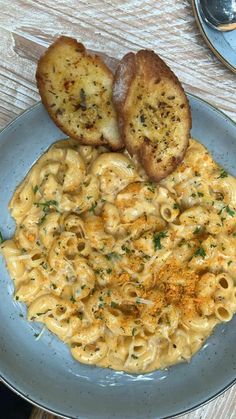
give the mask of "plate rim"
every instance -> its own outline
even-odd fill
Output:
[[[67,416],[63,415],[55,410],[50,409],[41,404],[40,403],[33,400],[27,395],[23,393],[16,388],[4,378],[2,376],[0,372],[0,378],[2,382],[5,385],[16,394],[21,397],[25,400],[30,403],[34,406],[40,408],[40,409],[49,413],[57,416],[64,419],[80,419],[80,417],[78,416]],[[179,417],[183,415],[184,414],[190,413],[206,405],[210,402],[216,399],[220,396],[222,395],[236,384],[236,376],[235,379],[220,390],[214,395],[202,402],[201,402],[194,406],[188,409],[186,409],[173,415],[163,417],[163,418],[160,419],[170,419]],[[81,419],[83,419],[82,416]]]
[[[199,1],[197,0],[192,0],[192,6],[194,14],[195,19],[201,34],[203,37],[206,43],[211,50],[218,59],[229,69],[235,74],[236,74],[236,67],[235,67],[221,55],[218,51],[214,46],[208,37],[200,19],[198,11],[196,5],[196,1]]]
[[[10,389],[16,394],[21,397],[28,402],[37,407],[47,412],[55,415],[61,418],[68,419],[78,419],[78,416],[66,416],[60,413],[53,409],[49,408],[45,406],[39,402],[32,399],[29,395],[18,389],[4,377],[0,370],[0,380]],[[168,416],[166,416],[162,419],[167,419],[176,418],[184,414],[189,413],[205,405],[214,400],[221,395],[231,388],[236,384],[236,375],[235,378],[227,384],[217,392],[205,400],[191,407]],[[222,111],[206,100],[192,93],[186,92],[187,98],[192,98],[208,106],[215,112],[222,116],[236,128],[236,122],[231,117],[227,115]],[[12,120],[4,127],[0,131],[0,137],[8,129],[17,121],[23,116],[31,112],[42,105],[42,101],[38,101],[33,105],[20,113],[17,117]],[[1,144],[1,137],[0,139],[0,146]],[[194,3],[194,0],[191,1]]]

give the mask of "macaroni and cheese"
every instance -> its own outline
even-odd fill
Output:
[[[38,160],[14,194],[10,204],[10,211],[16,222],[15,237],[2,243],[2,251],[15,286],[15,298],[28,306],[28,320],[44,323],[48,329],[69,345],[73,357],[80,362],[136,373],[152,371],[191,358],[200,348],[218,323],[230,321],[236,309],[236,180],[216,164],[205,148],[197,141],[191,140],[183,161],[173,173],[157,184],[149,181],[143,170],[127,153],[112,153],[103,148],[79,145],[76,141],[70,139],[57,142]]]

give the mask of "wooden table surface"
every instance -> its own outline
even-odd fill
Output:
[[[1,55],[0,68],[0,127],[3,127],[24,110],[33,105],[39,99],[34,77],[37,58],[52,41],[56,37],[61,34],[72,36],[84,43],[86,47],[119,58],[129,51],[133,51],[143,48],[152,48],[169,64],[182,82],[186,90],[200,96],[219,108],[236,121],[236,103],[235,99],[236,85],[236,76],[221,63],[207,47],[199,31],[194,19],[190,0],[84,0],[80,1],[76,0],[0,0],[1,11],[0,16]],[[181,417],[187,419],[236,419],[236,387],[234,386],[223,395],[199,409]],[[31,418],[44,419],[54,417],[36,409]]]

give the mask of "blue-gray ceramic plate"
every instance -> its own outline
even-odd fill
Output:
[[[202,16],[202,11],[200,3],[200,0],[192,0],[193,10],[195,15],[196,21],[203,36],[206,42],[215,55],[229,68],[236,73],[236,30],[228,32],[221,32],[209,26],[206,22]]]
[[[172,417],[197,407],[218,395],[234,383],[236,375],[236,315],[230,323],[219,326],[201,350],[193,358],[189,364],[185,363],[177,365],[163,371],[158,371],[144,375],[133,375],[81,364],[75,361],[71,356],[68,347],[46,330],[40,339],[36,340],[35,336],[41,329],[41,324],[26,322],[25,307],[12,299],[13,285],[2,260],[0,260],[0,368],[2,380],[26,399],[55,414],[71,418],[102,419],[121,418],[140,419]],[[51,143],[65,136],[49,118],[43,106],[39,103],[19,117],[3,130],[0,135],[0,228],[5,239],[11,237],[14,231],[14,224],[9,214],[7,206],[14,190],[33,164]],[[236,150],[236,125],[226,116],[208,104],[193,96],[189,95],[193,119],[192,135],[208,147],[218,162],[236,176],[235,160]]]

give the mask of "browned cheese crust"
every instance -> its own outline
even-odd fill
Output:
[[[42,101],[49,114],[59,128],[69,136],[77,140],[82,144],[92,145],[94,146],[105,145],[113,150],[117,150],[123,147],[118,128],[116,112],[112,100],[112,95],[113,75],[103,62],[100,57],[93,55],[89,55],[83,45],[74,39],[68,37],[62,36],[53,43],[39,60],[36,73],[37,84]]]
[[[188,101],[180,82],[170,69],[157,54],[149,50],[141,50],[137,54],[129,53],[120,61],[115,76],[113,88],[113,98],[118,113],[119,125],[125,145],[131,155],[137,155],[147,174],[154,181],[159,181],[171,173],[182,160],[188,145],[191,126],[191,115]]]

